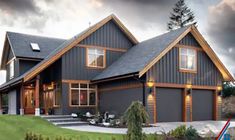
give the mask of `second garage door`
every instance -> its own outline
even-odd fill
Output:
[[[192,93],[192,117],[193,121],[212,120],[213,118],[213,91],[209,90],[193,90]]]
[[[173,122],[182,121],[182,89],[177,89],[171,88],[173,89],[161,88],[156,88],[156,104],[157,118],[157,122]]]

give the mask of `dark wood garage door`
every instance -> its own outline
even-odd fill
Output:
[[[212,120],[213,118],[213,91],[209,90],[193,90],[192,93],[192,117],[193,121]]]
[[[183,105],[182,98],[182,89],[177,89],[171,88],[173,89],[165,88],[156,88],[156,104],[157,118],[157,122],[171,122],[182,121],[182,103]]]

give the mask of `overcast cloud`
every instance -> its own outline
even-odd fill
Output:
[[[2,46],[6,29],[7,30],[35,34],[39,34],[63,38],[68,38],[80,32],[89,26],[89,23],[94,24],[105,17],[113,13],[118,16],[127,28],[141,41],[166,32],[166,23],[168,22],[168,18],[173,7],[177,0],[78,0],[18,0],[0,0],[0,46]],[[235,35],[235,0],[188,0],[187,3],[194,12],[198,23],[198,29],[217,53],[227,67],[235,73],[235,66],[233,61],[235,58],[235,45],[234,47],[235,41],[234,37]],[[4,73],[0,73],[0,83],[5,80]]]

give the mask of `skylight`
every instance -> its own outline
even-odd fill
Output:
[[[30,43],[31,47],[33,51],[40,51],[40,48],[38,44],[36,43]]]

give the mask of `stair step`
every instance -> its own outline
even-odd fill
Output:
[[[52,119],[50,118],[51,119],[47,119],[47,121],[52,122],[68,122],[81,121],[77,118],[58,118],[54,119],[56,118]]]
[[[73,122],[54,122],[53,124],[57,126],[78,126],[90,124],[87,122],[75,121]]]
[[[41,116],[42,118],[47,119],[57,119],[62,118],[60,119],[65,118],[74,118],[70,115],[49,115],[45,116]]]

